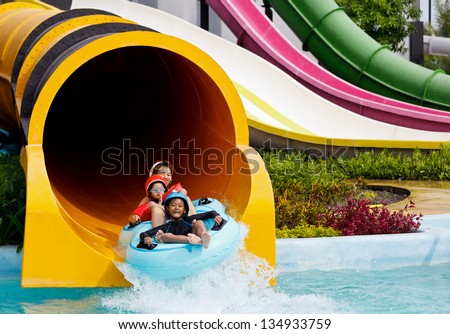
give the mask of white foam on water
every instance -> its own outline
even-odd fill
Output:
[[[329,298],[312,295],[291,296],[280,291],[269,283],[271,278],[275,277],[276,273],[265,260],[245,251],[243,239],[240,248],[235,254],[218,266],[182,280],[170,281],[160,281],[154,280],[125,263],[116,264],[128,281],[132,283],[133,287],[115,292],[102,298],[102,306],[115,313],[186,314],[205,314],[250,313],[254,314],[275,313],[346,313],[344,306]]]

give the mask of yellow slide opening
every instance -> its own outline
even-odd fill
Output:
[[[124,286],[129,285],[113,262],[123,260],[114,250],[120,230],[127,222],[128,216],[144,195],[143,187],[150,165],[158,159],[168,159],[175,165],[174,181],[181,181],[191,198],[206,196],[214,197],[224,202],[233,216],[251,227],[245,248],[275,265],[274,205],[271,184],[265,167],[257,152],[248,146],[248,126],[241,100],[228,76],[207,54],[185,41],[153,31],[108,13],[88,9],[67,11],[40,8],[34,4],[11,3],[0,6],[0,28],[3,36],[0,40],[1,69],[0,94],[0,126],[23,134],[24,144],[22,159],[27,178],[27,200],[22,277],[22,286]]]

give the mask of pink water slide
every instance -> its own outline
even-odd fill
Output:
[[[238,39],[238,44],[265,59],[286,72],[303,85],[317,94],[334,103],[351,111],[366,117],[387,123],[415,129],[443,132],[450,132],[450,112],[432,109],[387,98],[359,88],[341,79],[311,60],[287,39],[262,12],[252,0],[208,0],[208,4],[224,22]]]

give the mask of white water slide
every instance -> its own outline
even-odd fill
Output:
[[[259,145],[268,139],[278,140],[279,148],[312,146],[317,145],[354,147],[391,148],[402,148],[407,149],[416,148],[431,149],[438,148],[440,144],[450,140],[450,133],[423,131],[388,124],[369,119],[351,112],[324,99],[306,88],[276,67],[259,57],[236,45],[183,20],[159,10],[139,4],[122,0],[73,0],[71,8],[94,8],[108,11],[165,34],[177,37],[193,44],[208,54],[223,68],[234,83],[242,99],[251,131],[251,145]]]

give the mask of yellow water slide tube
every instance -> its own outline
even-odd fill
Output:
[[[248,225],[249,231],[245,244],[247,250],[275,265],[274,205],[271,185],[265,166],[256,151],[248,146],[249,136],[245,112],[237,91],[226,74],[206,53],[183,40],[159,33],[107,12],[91,9],[61,10],[24,2],[14,2],[0,5],[0,128],[20,134],[23,139],[22,161],[27,181],[27,198],[22,277],[22,285],[27,287],[50,286],[87,287],[123,286],[130,285],[114,263],[123,260],[115,249],[120,231],[127,222],[128,216],[144,195],[143,186],[150,166],[155,160],[168,159],[174,164],[174,181],[181,181],[192,199],[208,195],[222,201],[236,220]]]

